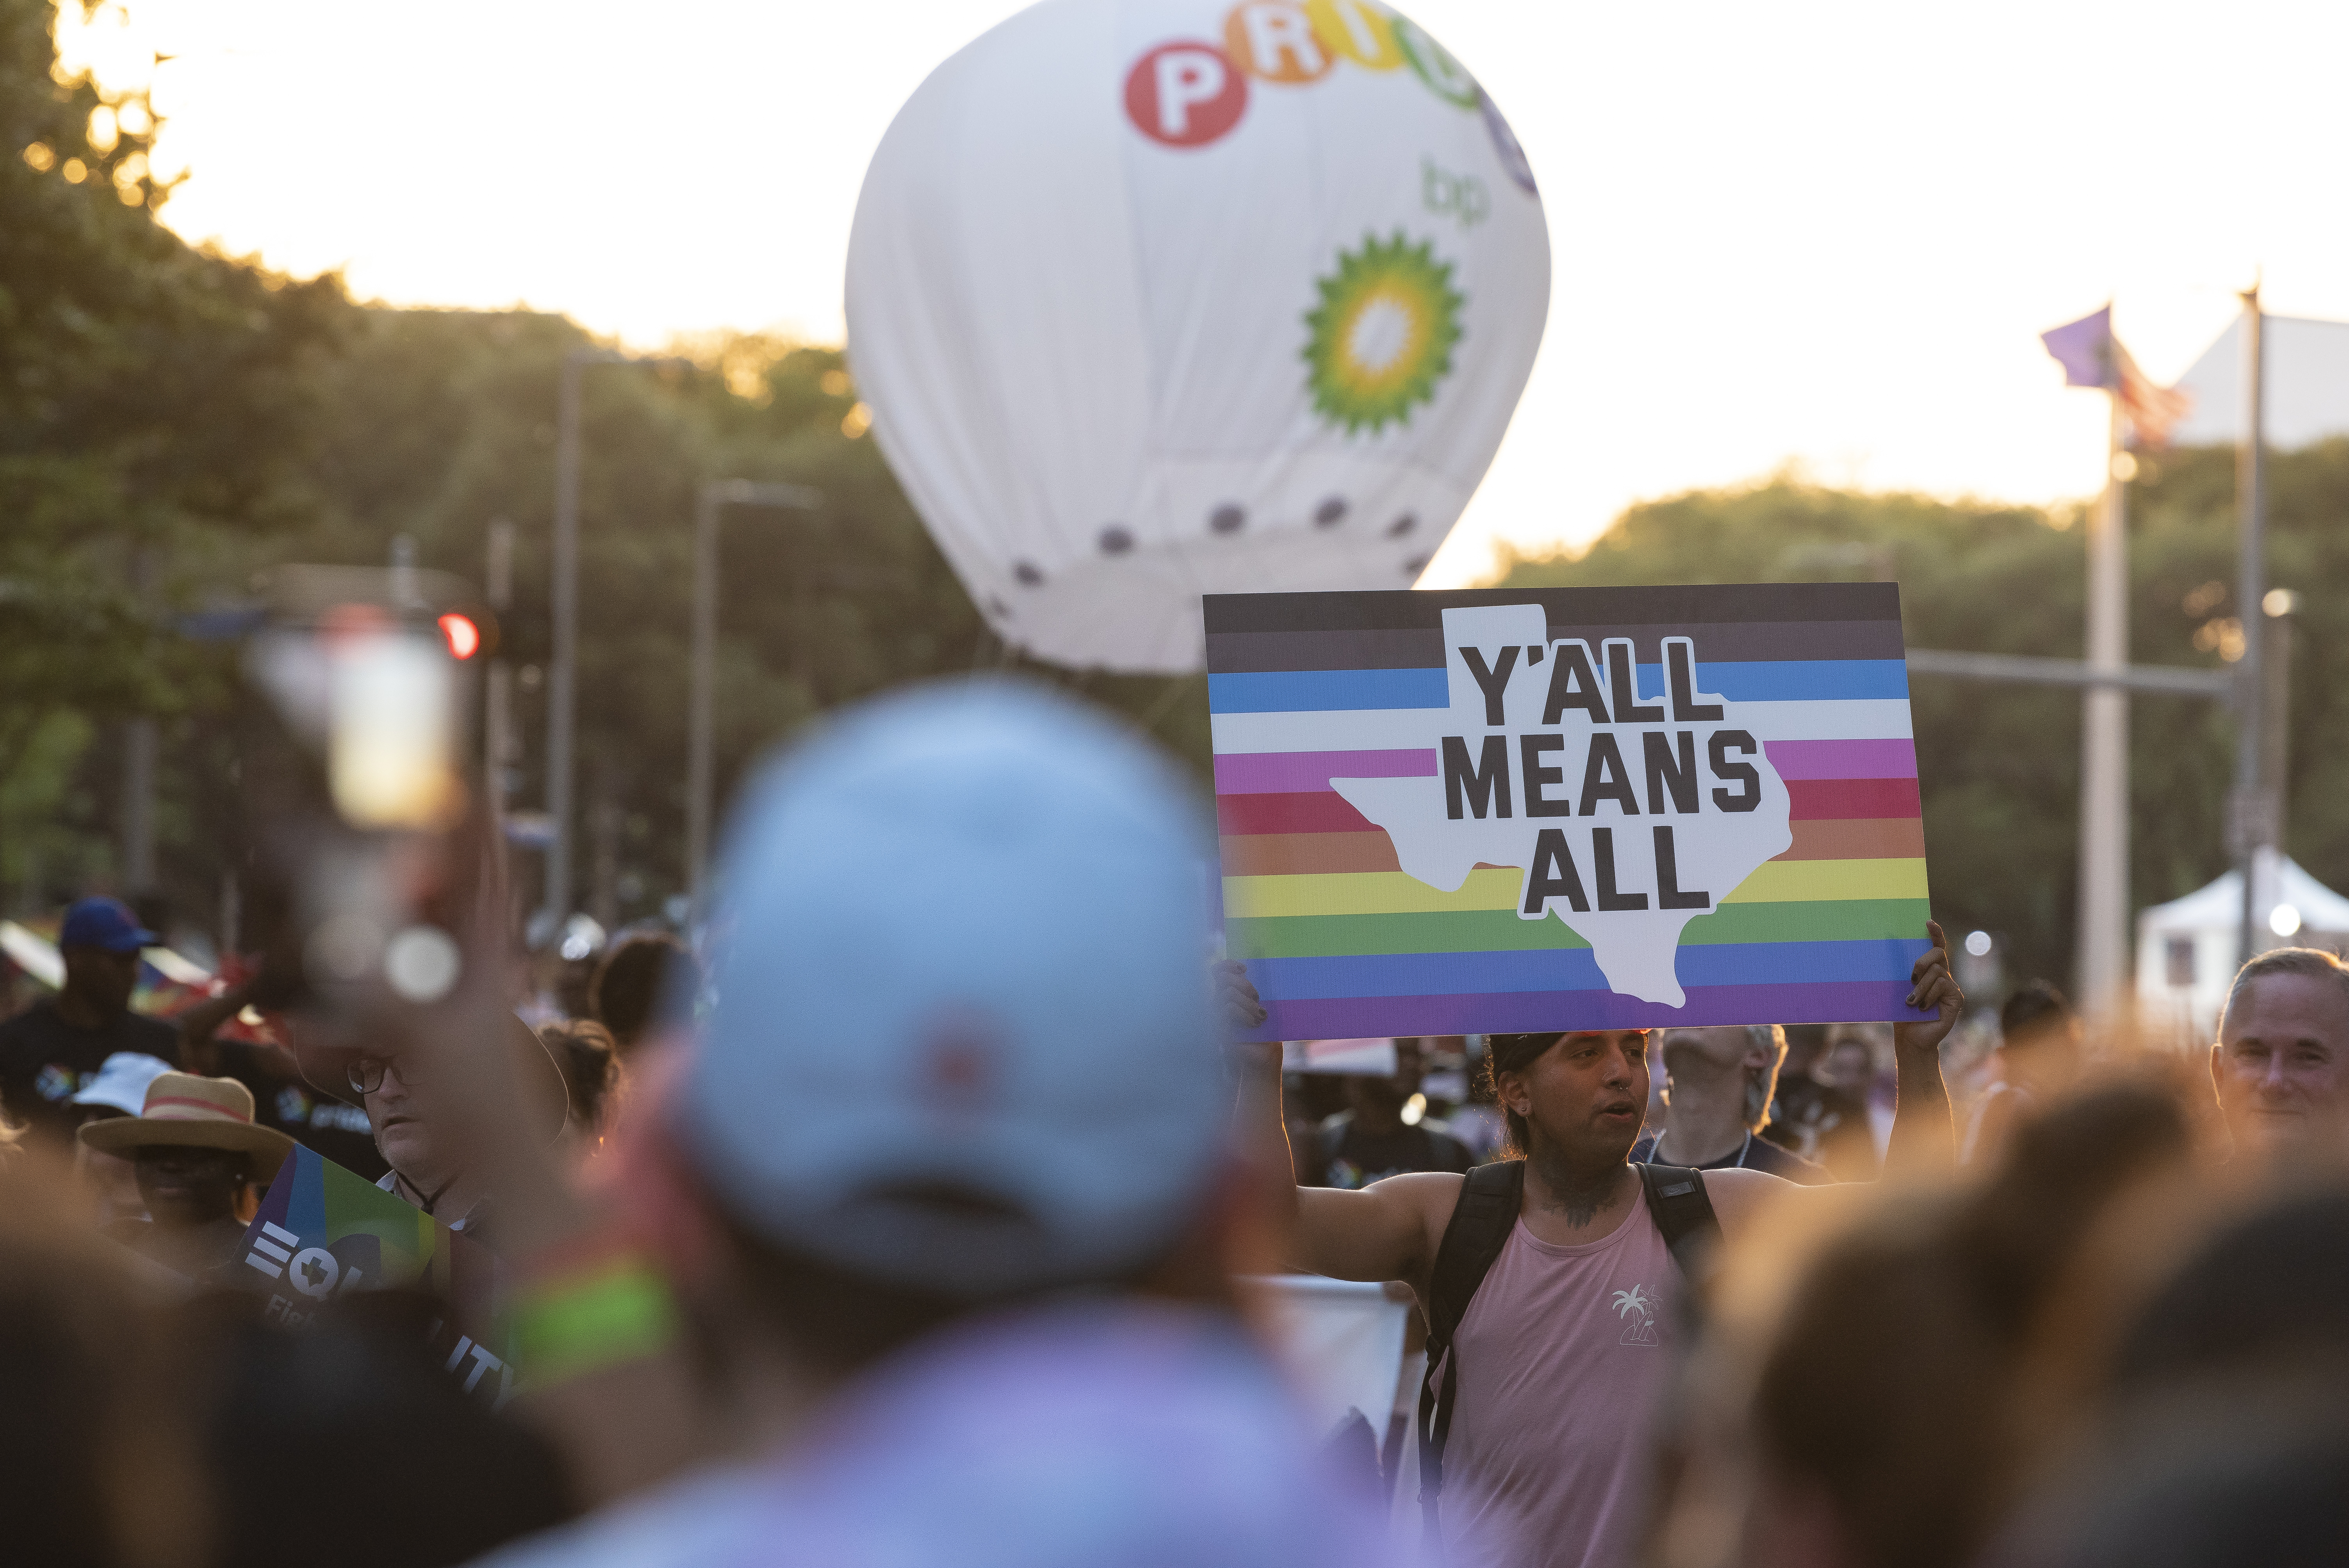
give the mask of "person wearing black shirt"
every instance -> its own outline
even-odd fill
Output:
[[[1417,1039],[1397,1041],[1398,1071],[1390,1077],[1351,1076],[1345,1082],[1347,1108],[1324,1120],[1315,1148],[1320,1168],[1317,1179],[1305,1184],[1357,1190],[1392,1175],[1418,1171],[1466,1172],[1475,1162],[1469,1150],[1437,1121],[1405,1122],[1404,1111],[1420,1087],[1423,1065]]]
[[[99,1072],[109,1055],[128,1051],[159,1057],[175,1066],[181,1061],[177,1032],[171,1024],[131,1013],[129,1006],[139,975],[141,949],[158,943],[155,934],[140,927],[129,910],[115,899],[95,898],[79,901],[67,911],[58,941],[66,974],[61,992],[0,1025],[0,1112],[26,1129],[29,1139],[59,1152],[68,1150],[79,1117],[67,1101]]]
[[[1661,1053],[1667,1074],[1665,1124],[1647,1130],[1630,1150],[1630,1161],[1709,1169],[1751,1169],[1805,1184],[1826,1184],[1834,1178],[1824,1169],[1757,1135],[1768,1123],[1778,1071],[1786,1049],[1784,1035],[1775,1025],[1671,1028],[1662,1034]]]
[[[1869,1181],[1877,1175],[1877,1161],[1865,1099],[1824,1081],[1813,1073],[1826,1053],[1826,1026],[1812,1025],[1786,1026],[1791,1047],[1779,1075],[1768,1120],[1759,1136],[1826,1171],[1838,1181]]]

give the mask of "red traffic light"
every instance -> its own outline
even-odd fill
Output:
[[[438,623],[453,657],[460,662],[474,656],[481,648],[484,639],[481,626],[470,616],[462,613],[451,611],[438,617]]]

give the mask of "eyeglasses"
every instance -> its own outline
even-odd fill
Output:
[[[399,1062],[397,1058],[358,1057],[347,1068],[347,1078],[354,1091],[363,1096],[374,1093],[380,1088],[388,1072],[395,1069],[403,1086],[413,1087],[418,1081],[413,1062]]]

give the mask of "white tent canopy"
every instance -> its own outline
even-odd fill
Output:
[[[2265,360],[2265,438],[2271,448],[2290,449],[2306,446],[2331,436],[2349,434],[2349,323],[2270,315],[2264,320],[2262,349]],[[2242,321],[2239,315],[2199,356],[2177,384],[2194,399],[2191,410],[2171,432],[2171,442],[2184,446],[2233,444],[2240,439],[2243,419]]]
[[[2179,1031],[2182,1042],[2199,1043],[2212,1039],[2230,983],[2238,965],[2242,887],[2240,872],[2231,870],[2202,888],[2176,900],[2143,910],[2138,917],[2137,976],[2139,1019],[2150,1033],[2169,1026]],[[2275,897],[2268,906],[2282,925],[2297,925],[2288,938],[2274,931],[2274,921],[2260,934],[2271,946],[2282,941],[2338,950],[2349,942],[2349,899],[2322,883],[2287,858],[2277,864]]]

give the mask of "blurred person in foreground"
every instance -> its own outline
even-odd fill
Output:
[[[72,1096],[98,1074],[107,1057],[120,1051],[157,1057],[176,1067],[181,1060],[176,1032],[171,1024],[130,1012],[143,949],[160,941],[119,900],[91,897],[73,904],[67,912],[57,940],[66,976],[58,993],[0,1025],[0,1111],[27,1129],[30,1142],[61,1155],[70,1150],[77,1117],[67,1106]]]
[[[78,1137],[88,1149],[130,1159],[146,1216],[111,1223],[105,1233],[156,1264],[199,1283],[212,1283],[231,1262],[249,1221],[250,1188],[271,1180],[295,1146],[283,1133],[255,1124],[250,1091],[234,1080],[165,1071],[151,1081],[140,1116],[102,1119],[81,1127]]]
[[[1422,1092],[1424,1047],[1416,1037],[1395,1040],[1397,1068],[1391,1076],[1349,1074],[1343,1082],[1347,1107],[1321,1121],[1310,1153],[1317,1170],[1305,1184],[1355,1190],[1402,1172],[1441,1171],[1465,1172],[1475,1162],[1466,1146],[1441,1123],[1423,1119],[1406,1122],[1408,1102]]]
[[[553,1446],[448,1371],[434,1337],[448,1305],[420,1290],[358,1290],[306,1305],[299,1329],[282,1328],[252,1309],[253,1296],[222,1292],[188,1303],[173,1326],[193,1350],[203,1472],[211,1491],[217,1568],[449,1568],[578,1515]]]
[[[620,1058],[630,1056],[652,1031],[664,1006],[682,1006],[690,1003],[695,986],[695,960],[684,943],[664,931],[636,931],[623,934],[605,953],[595,967],[588,989],[589,1016],[608,1030]]]
[[[2349,1188],[2337,1180],[2270,1199],[2219,1225],[2153,1294],[2118,1343],[2096,1429],[2078,1460],[2043,1480],[2033,1503],[1988,1561],[1995,1568],[2307,1568],[2349,1562]]]
[[[1961,1147],[1961,1163],[1971,1165],[1994,1158],[2018,1120],[2033,1108],[2053,1102],[2080,1077],[2083,1030],[2080,1021],[2059,990],[2044,980],[2026,982],[2006,999],[2000,1011],[2000,1044],[1993,1055],[1993,1079],[1974,1104]]]
[[[1201,819],[1170,768],[1125,732],[1061,698],[1010,685],[960,683],[890,697],[832,721],[750,791],[722,865],[714,1007],[667,1099],[635,1120],[678,1167],[658,1226],[585,1207],[544,1155],[495,1137],[513,1094],[512,1062],[488,1049],[502,978],[478,931],[460,998],[419,1014],[412,1039],[433,1081],[457,1086],[517,1248],[516,1358],[531,1388],[518,1402],[558,1436],[590,1496],[608,1497],[688,1463],[698,1467],[620,1508],[497,1560],[506,1564],[884,1562],[905,1564],[1378,1563],[1388,1554],[1381,1507],[1338,1480],[1236,1309],[1228,1273],[1266,1266],[1269,1189],[1235,1142],[1219,1024],[1206,976]],[[677,1262],[676,1236],[699,1230],[701,1267]],[[479,901],[496,923],[505,896],[492,885]],[[828,1114],[791,1121],[812,1100]]]
[[[1518,1158],[1468,1173],[1402,1175],[1357,1192],[1295,1187],[1291,1265],[1342,1279],[1409,1282],[1430,1322],[1431,1396],[1422,1401],[1422,1499],[1430,1544],[1453,1563],[1607,1568],[1631,1561],[1644,1519],[1651,1420],[1671,1367],[1684,1269],[1713,1237],[1744,1233],[1774,1195],[1823,1194],[1748,1168],[1702,1171],[1629,1162],[1649,1098],[1646,1030],[1488,1036],[1487,1060]],[[1936,1011],[1932,1021],[1900,1025],[1896,1037],[1902,1092],[1893,1164],[1904,1172],[1946,1171],[1954,1158],[1951,1113],[1939,1075],[1938,1047],[1962,1008],[1940,928],[1932,925],[1932,947],[1913,965],[1909,1005]],[[1257,1057],[1268,1104],[1258,1136],[1281,1140],[1277,1054]]]
[[[2230,988],[2210,1057],[2212,1085],[2239,1162],[2279,1171],[2336,1164],[2349,1152],[2349,967],[2330,953],[2308,948],[2282,948],[2259,954],[2241,966]]]
[[[1782,1028],[1765,1025],[1671,1028],[1661,1031],[1661,1055],[1666,1071],[1666,1110],[1662,1128],[1643,1134],[1629,1156],[1634,1163],[1654,1162],[1704,1170],[1751,1169],[1806,1185],[1834,1181],[1826,1170],[1764,1139],[1786,1043]]]
[[[132,1258],[90,1232],[53,1161],[0,1161],[0,1560],[29,1568],[200,1568],[215,1560],[174,1341],[157,1305],[134,1282]]]
[[[1729,1254],[1712,1296],[1714,1311],[1681,1377],[1660,1511],[1645,1560],[1665,1568],[1966,1568],[2064,1455],[2093,1409],[2109,1346],[2190,1224],[2199,1187],[2187,1115],[2176,1093],[2157,1083],[2123,1083],[2085,1093],[2026,1119],[1976,1186],[1888,1191],[1848,1183],[1822,1191],[1819,1208],[1785,1207]]]

